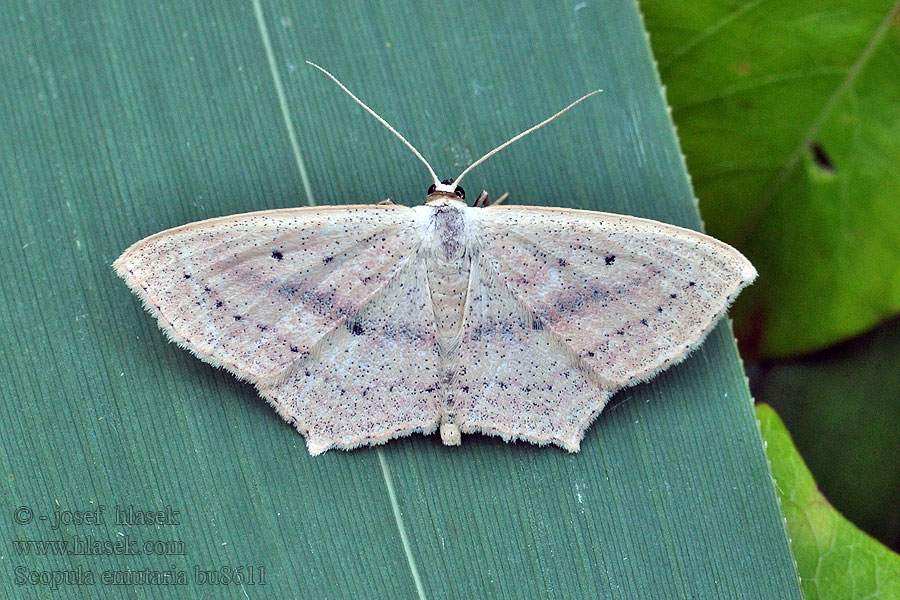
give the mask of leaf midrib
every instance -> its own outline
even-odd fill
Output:
[[[754,229],[756,225],[768,211],[775,199],[798,165],[805,151],[813,141],[841,98],[852,86],[884,38],[892,23],[900,14],[900,0],[898,0],[887,14],[848,71],[844,79],[835,89],[814,119],[807,131],[788,158],[784,166],[764,193],[734,241],[739,245],[743,243]]]
[[[762,194],[732,242],[736,245],[743,245],[770,208],[775,199],[798,165],[805,151],[813,141],[843,95],[854,83],[884,38],[892,23],[900,14],[900,0],[898,0],[888,12],[850,67],[841,81],[812,120],[810,126],[785,161],[782,167]],[[726,26],[759,6],[765,0],[751,0],[705,28],[674,50],[659,67],[660,71],[667,69],[690,51]],[[774,81],[782,79],[782,75],[769,77]],[[730,94],[746,89],[731,88]],[[727,94],[723,94],[706,100],[707,101],[722,97]],[[686,105],[681,105],[675,109],[683,109]]]

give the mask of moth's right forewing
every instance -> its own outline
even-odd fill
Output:
[[[278,379],[330,331],[342,325],[346,319],[379,292],[420,243],[413,210],[403,206],[364,206],[317,207],[257,212],[212,219],[165,231],[135,243],[115,261],[114,268],[152,313],[169,337],[207,362],[225,368],[240,377],[256,383]]]
[[[476,217],[479,229],[477,236],[483,252],[501,280],[547,329],[555,333],[594,374],[605,389],[612,391],[645,379],[682,359],[700,343],[740,290],[754,279],[757,272],[739,252],[724,243],[697,232],[649,220],[589,211],[513,206],[498,206],[482,209]]]

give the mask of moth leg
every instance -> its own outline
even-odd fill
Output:
[[[493,202],[494,205],[498,205],[506,201],[509,197],[509,193],[505,192],[504,194],[499,197],[495,202]]]
[[[386,206],[395,205],[395,204],[390,198],[386,198],[376,204],[379,206]]]
[[[499,199],[492,203],[487,192],[483,190],[476,199],[473,207],[486,207],[492,205],[497,205],[502,203],[506,201],[509,197],[509,193],[504,193]]]

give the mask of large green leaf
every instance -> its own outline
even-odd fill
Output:
[[[765,356],[783,356],[817,349],[853,335],[900,311],[900,111],[900,3],[895,0],[768,2],[756,0],[660,2],[647,0],[641,2],[704,217],[711,233],[739,246],[757,267],[761,278],[734,308],[738,335]]]
[[[444,176],[583,93],[601,85],[609,91],[472,173],[469,187],[511,192],[515,201],[621,211],[697,227],[699,220],[636,7],[632,2],[512,4],[357,2],[166,2],[75,3],[60,0],[3,7],[2,11],[0,121],[2,386],[0,467],[4,476],[0,588],[7,597],[47,597],[52,570],[76,569],[97,574],[92,587],[63,584],[56,597],[419,598],[800,598],[796,577],[734,341],[723,323],[692,358],[649,383],[629,390],[590,430],[578,455],[469,435],[458,450],[419,435],[381,447],[309,458],[302,439],[257,397],[255,391],[170,344],[108,266],[121,250],[144,235],[204,217],[309,203],[375,202],[387,196],[407,205],[421,202],[429,181],[412,155],[302,60],[312,59],[333,70],[422,149]],[[70,539],[75,535],[115,541],[176,540],[185,544],[176,555],[38,555],[12,540]],[[115,569],[185,571],[186,585],[103,585],[99,573]],[[124,526],[112,522],[114,506],[178,511],[178,524]],[[90,510],[105,505],[106,521],[51,527],[54,510]],[[199,571],[241,567],[246,581],[200,586]],[[264,570],[265,586],[246,579]]]
[[[793,444],[790,436],[775,411],[767,405],[759,404],[756,409],[778,491],[806,600],[893,600],[900,597],[900,557],[861,531],[838,513],[818,490],[813,478]]]

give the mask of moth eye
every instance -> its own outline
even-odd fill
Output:
[[[429,195],[436,191],[436,186],[437,185],[433,184],[429,186],[427,193]]]

